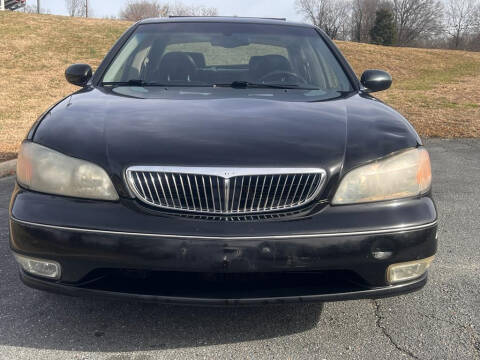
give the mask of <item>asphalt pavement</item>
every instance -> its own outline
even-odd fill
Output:
[[[426,287],[418,293],[388,299],[339,302],[322,305],[298,305],[243,308],[212,308],[173,306],[60,296],[26,288],[19,280],[15,263],[8,246],[8,203],[14,184],[14,177],[0,179],[0,359],[71,359],[148,360],[168,358],[189,359],[202,358],[266,359],[480,359],[480,140],[434,140],[426,141],[433,162],[434,192],[440,215],[439,228],[440,247]]]

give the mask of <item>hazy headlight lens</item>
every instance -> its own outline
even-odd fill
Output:
[[[118,200],[118,195],[107,173],[99,166],[82,160],[70,157],[48,148],[31,142],[24,142],[21,147],[18,158],[17,167],[17,181],[23,186],[32,190],[46,193],[83,198],[107,200]]]
[[[370,202],[402,198],[419,195],[428,191],[431,185],[431,169],[429,156],[427,151],[423,148],[411,149],[353,170],[345,175],[341,182],[332,202],[334,204],[349,204]]]

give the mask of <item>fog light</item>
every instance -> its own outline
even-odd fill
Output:
[[[388,267],[387,272],[387,281],[392,284],[409,280],[415,279],[423,275],[430,266],[433,260],[434,260],[434,256],[424,259],[401,263],[393,264]]]
[[[23,270],[31,274],[52,279],[59,279],[61,269],[60,265],[56,262],[48,260],[35,259],[16,254],[15,255],[16,260]]]

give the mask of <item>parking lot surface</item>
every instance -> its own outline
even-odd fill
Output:
[[[442,140],[434,139],[426,141],[433,163],[434,193],[439,211],[439,250],[426,287],[418,293],[387,299],[326,303],[322,311],[321,305],[298,305],[243,308],[209,308],[159,305],[84,298],[74,298],[40,292],[23,286],[18,278],[16,265],[8,247],[8,203],[14,184],[14,177],[0,179],[0,359],[77,359],[144,360],[169,358],[304,359],[480,359],[480,140]]]

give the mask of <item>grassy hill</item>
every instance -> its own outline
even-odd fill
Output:
[[[64,69],[71,63],[84,62],[96,67],[113,43],[131,23],[121,21],[73,18],[48,15],[32,15],[20,13],[0,12],[0,161],[15,157],[19,144],[33,122],[49,105],[76,89],[64,80]],[[345,42],[337,43],[358,74],[369,68],[378,68],[388,70],[394,78],[394,87],[378,96],[405,114],[422,136],[461,137],[480,137],[480,53],[452,51],[386,47]]]

